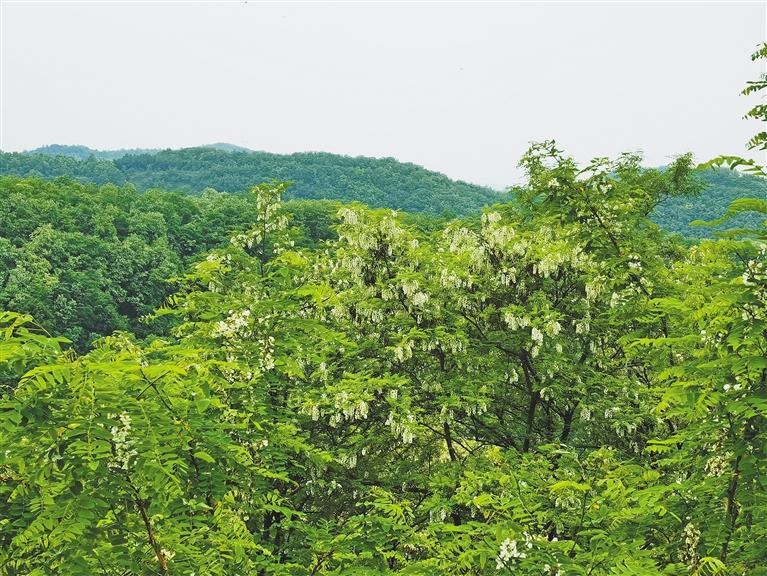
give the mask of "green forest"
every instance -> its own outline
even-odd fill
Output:
[[[689,153],[662,167],[647,168],[636,153],[578,163],[552,140],[532,144],[519,163],[527,181],[503,194],[390,159],[351,158],[319,153],[277,155],[215,146],[170,151],[130,150],[98,155],[82,147],[60,147],[0,156],[0,575],[209,576],[495,575],[556,576],[767,576],[767,167],[730,155],[698,165]],[[767,132],[758,132],[747,147],[767,151]],[[765,93],[767,77],[749,83],[743,93]],[[767,107],[757,104],[746,117],[767,122]],[[752,58],[767,59],[767,43]]]
[[[220,192],[244,193],[255,183],[274,180],[290,182],[291,186],[286,192],[286,199],[319,199],[345,202],[358,201],[370,206],[450,217],[477,215],[483,207],[513,200],[517,187],[504,192],[456,181],[416,165],[385,159],[343,156],[325,153],[307,153],[282,155],[251,151],[227,144],[215,144],[210,146],[177,150],[134,150],[100,151],[80,146],[49,146],[26,153],[0,153],[0,175],[51,178],[68,176],[85,183],[125,185],[129,183],[141,191],[156,188],[198,195],[211,188]],[[690,238],[707,237],[724,228],[690,225],[698,221],[710,221],[720,217],[732,201],[744,197],[767,195],[765,180],[742,172],[709,169],[699,171],[700,192],[683,198],[662,196],[650,218],[668,231]],[[740,214],[725,226],[753,227],[759,220],[752,214]]]
[[[54,147],[44,153],[0,153],[0,174],[50,178],[64,175],[95,184],[132,184],[140,190],[159,188],[198,195],[208,188],[224,192],[246,192],[255,183],[274,180],[292,182],[286,198],[329,199],[347,202],[360,201],[370,206],[436,214],[448,213],[454,216],[478,211],[505,198],[505,194],[483,187],[456,181],[413,164],[399,162],[391,158],[350,157],[326,153],[298,153],[289,155],[222,149],[218,146],[158,151],[141,154],[123,154],[114,159],[107,159],[100,153],[83,157],[75,153],[66,154],[68,148]]]

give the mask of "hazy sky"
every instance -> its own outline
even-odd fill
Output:
[[[101,149],[137,147],[180,147],[222,141],[274,152],[318,150],[354,155],[393,156],[468,181],[500,187],[519,180],[516,164],[530,141],[554,138],[579,160],[642,149],[648,164],[664,164],[671,156],[691,150],[702,160],[721,153],[743,154],[746,140],[761,127],[740,118],[752,102],[738,92],[764,69],[748,57],[767,36],[767,3],[366,3],[17,2],[2,0],[2,86],[1,149],[12,152],[51,143],[82,144]]]

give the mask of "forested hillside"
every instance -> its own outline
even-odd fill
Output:
[[[82,351],[95,339],[119,330],[130,330],[142,337],[150,331],[138,319],[158,308],[173,289],[168,279],[182,275],[187,266],[213,248],[226,245],[232,235],[251,226],[257,215],[255,202],[251,194],[230,194],[207,190],[196,196],[156,189],[140,193],[132,186],[84,184],[63,176],[53,180],[0,176],[0,308],[32,314],[48,331],[68,337]],[[311,200],[293,200],[286,204],[291,213],[292,241],[298,247],[314,247],[317,243],[335,236],[332,226],[339,204],[331,201]],[[406,220],[424,230],[439,225],[439,218],[422,215],[407,215]]]
[[[532,144],[519,162],[527,181],[505,196],[393,161],[304,153],[285,157],[205,148],[103,159],[5,153],[0,181],[0,576],[767,576],[767,196],[763,193],[767,167],[735,156],[714,158],[711,166],[749,169],[753,178],[722,170],[699,172],[689,154],[660,169],[646,169],[631,153],[580,164],[551,141]],[[716,218],[728,233],[705,239],[687,220]],[[759,131],[747,146],[767,152],[767,132]],[[747,84],[745,94],[767,91],[767,76]],[[767,123],[767,106],[758,103],[746,116]],[[364,205],[360,201],[411,208],[420,214]],[[767,59],[767,42],[752,57]],[[247,185],[254,173],[268,181]],[[462,215],[438,214],[445,206]]]
[[[436,214],[448,213],[456,215],[478,212],[482,207],[503,200],[507,195],[483,187],[456,181],[413,164],[399,162],[391,158],[379,159],[360,157],[349,157],[324,153],[303,153],[282,155],[259,152],[232,151],[219,149],[223,145],[163,151],[151,154],[125,155],[110,161],[93,157],[82,160],[68,156],[21,153],[0,153],[0,174],[23,176],[34,175],[49,178],[64,175],[86,182],[98,183],[133,184],[140,190],[160,188],[198,195],[207,188],[228,192],[245,192],[255,183],[274,179],[293,182],[287,198],[322,199],[362,202],[370,206]]]
[[[652,219],[669,232],[673,232],[689,238],[703,238],[734,228],[754,228],[764,219],[764,215],[756,212],[745,212],[716,226],[702,225],[707,222],[713,221],[723,216],[730,204],[737,199],[746,197],[767,199],[767,178],[726,169],[706,169],[698,172],[698,177],[703,185],[700,195],[689,197],[669,197],[662,200],[652,214]]]
[[[115,159],[128,154],[150,154],[160,151],[156,149],[130,149],[108,150],[99,150],[81,145],[67,145],[53,144],[40,147],[25,153],[36,155],[63,156],[71,157],[80,160],[85,160],[92,156],[98,159]]]
[[[323,153],[281,155],[253,152],[229,144],[212,144],[205,147],[179,150],[149,151],[140,155],[131,150],[99,151],[80,146],[51,146],[28,153],[0,154],[0,174],[41,176],[47,178],[66,175],[84,182],[124,184],[131,183],[141,190],[155,188],[198,194],[207,188],[230,192],[244,192],[252,183],[274,179],[294,182],[287,194],[288,198],[333,199],[345,202],[359,201],[373,207],[382,207],[434,214],[477,214],[482,207],[503,201],[507,196],[489,189],[453,181],[417,166],[398,162],[392,159],[355,158]],[[732,201],[743,196],[767,197],[767,179],[732,171],[711,169],[698,171],[698,177],[703,184],[700,196],[662,199],[651,218],[667,230],[691,238],[707,237],[724,228],[753,226],[759,217],[754,214],[742,214],[732,221],[718,227],[690,226],[693,221],[709,221],[720,217]]]
[[[642,170],[629,157],[579,168],[550,142],[534,146],[523,160],[530,182],[515,202],[485,210],[481,219],[424,226],[390,210],[338,205],[334,237],[320,246],[298,247],[279,183],[256,186],[248,198],[210,193],[196,199],[179,194],[8,178],[1,180],[16,239],[31,238],[16,261],[15,297],[56,286],[53,273],[82,279],[78,291],[103,283],[102,270],[113,270],[120,304],[143,306],[150,274],[162,275],[205,245],[220,243],[227,210],[246,211],[247,226],[191,266],[147,327],[160,322],[162,338],[120,333],[98,340],[87,353],[74,353],[67,341],[41,330],[31,317],[13,312],[0,314],[0,574],[323,575],[443,574],[552,576],[765,575],[767,524],[763,465],[767,456],[767,259],[764,227],[755,239],[706,241],[689,247],[653,224],[647,216],[664,196],[684,198],[698,189],[686,157],[663,172]],[[56,315],[78,307],[64,299]],[[83,233],[86,227],[95,230],[103,245]]]
[[[222,193],[209,188],[195,194],[151,188],[141,193],[134,185],[84,184],[77,180],[124,181],[126,173],[142,187],[176,178],[174,188],[183,188],[178,182],[205,181],[227,178],[230,170],[232,183],[245,178],[248,168],[240,172],[231,167],[246,155],[203,148],[126,157],[114,162],[91,157],[83,161],[57,154],[3,154],[3,161],[16,162],[16,169],[7,171],[28,172],[28,160],[49,174],[68,170],[72,176],[45,180],[40,178],[0,177],[0,307],[30,314],[47,330],[70,338],[81,351],[91,342],[116,330],[129,330],[143,337],[151,332],[139,319],[158,307],[174,288],[168,279],[178,277],[194,259],[227,242],[230,235],[249,226],[256,217],[255,205],[249,193]],[[709,237],[717,230],[757,225],[762,216],[754,212],[740,214],[717,227],[687,225],[694,219],[712,220],[721,216],[730,202],[740,197],[767,197],[764,179],[720,169],[698,172],[693,178],[706,181],[686,196],[661,195],[650,217],[670,231],[691,238]],[[382,165],[392,167],[392,179],[409,165],[368,159],[345,159],[331,155],[304,155],[328,163],[315,165],[294,159],[294,164],[260,168],[261,172],[282,174],[303,165],[304,193],[293,193],[294,185],[286,189],[286,197],[326,196],[312,192],[310,182],[344,181],[344,172],[356,164],[355,173],[365,174],[364,161],[377,168],[369,171],[380,176]],[[339,203],[326,200],[294,200],[289,202],[296,243],[304,248],[335,236],[332,225]],[[418,225],[424,230],[439,225],[439,219],[427,214],[406,216],[407,221]],[[403,180],[411,185],[427,171],[413,167],[415,177]],[[188,158],[190,170],[180,171],[179,159]],[[474,211],[478,216],[480,203],[489,202],[476,196]],[[492,193],[490,200],[499,201],[504,196]],[[360,181],[347,181],[356,190]],[[515,195],[524,195],[525,188],[518,188]],[[412,190],[414,196],[424,195],[417,189]]]

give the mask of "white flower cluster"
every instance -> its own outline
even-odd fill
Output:
[[[767,245],[762,245],[758,254],[758,260],[750,260],[747,265],[747,268],[743,275],[743,283],[745,286],[752,287],[756,302],[744,304],[743,317],[744,320],[760,321],[767,320]]]
[[[451,424],[454,419],[454,411],[446,405],[442,405],[439,416],[439,421],[443,423]]]
[[[541,276],[544,278],[549,278],[555,273],[566,260],[562,255],[554,251],[550,251],[538,262],[533,265],[533,273]]]
[[[642,265],[640,256],[636,254],[632,254],[628,256],[628,260],[627,264],[630,269],[636,272],[642,271]]]
[[[412,358],[413,354],[414,342],[411,340],[406,340],[394,348],[394,356],[399,362],[403,362],[408,359]]]
[[[472,287],[473,283],[470,277],[464,278],[459,277],[455,272],[445,268],[443,268],[440,274],[440,285],[444,288],[453,290],[458,289],[468,289]]]
[[[486,413],[488,409],[488,404],[484,401],[480,401],[475,404],[470,404],[466,405],[464,409],[468,415],[473,416],[480,416]]]
[[[237,336],[246,337],[250,334],[249,328],[251,312],[247,309],[239,311],[230,310],[227,318],[216,323],[212,333],[213,337],[222,337],[226,339],[230,339]]]
[[[501,215],[496,212],[486,212],[482,214],[481,220],[483,224],[487,226],[489,225],[496,224],[501,221]]]
[[[355,421],[367,419],[369,412],[369,405],[366,400],[359,398],[352,398],[347,391],[342,391],[334,397],[334,412],[330,415],[329,424],[334,427],[345,420],[350,421]],[[303,411],[310,413],[313,420],[318,421],[323,412],[316,403]],[[327,400],[326,394],[322,394],[322,399]]]
[[[444,508],[440,508],[439,511],[431,510],[429,512],[429,523],[440,522],[444,522],[448,514],[448,510]],[[435,515],[436,517],[439,520],[435,520]]]
[[[177,554],[173,551],[167,550],[169,549],[161,548],[160,553],[164,558],[167,562],[168,561],[172,560],[175,556]]]
[[[507,567],[512,560],[517,560],[526,558],[527,554],[523,550],[528,549],[532,549],[533,545],[533,538],[525,531],[523,535],[525,540],[522,545],[522,551],[518,547],[517,541],[507,538],[501,543],[498,555],[496,558],[496,569],[501,570]]]
[[[737,382],[734,384],[725,383],[723,386],[723,391],[727,392],[731,390],[736,391],[740,391],[742,388],[742,383]]]
[[[473,232],[466,228],[462,227],[447,227],[443,233],[444,238],[448,243],[448,248],[451,253],[468,252],[473,252],[479,248],[478,238]]]
[[[725,452],[723,453],[718,453],[708,459],[704,467],[709,476],[719,477],[727,473],[731,468],[731,462],[734,455],[730,452]]]
[[[422,306],[428,302],[429,298],[429,295],[419,289],[419,283],[414,280],[406,280],[402,282],[401,287],[402,292],[405,296],[414,306],[418,307]]]
[[[343,207],[338,211],[337,216],[345,223],[351,225],[357,225],[359,222],[359,213],[352,209],[347,207]]]
[[[607,279],[601,275],[597,275],[585,284],[585,291],[587,300],[593,302],[605,291]]]
[[[684,527],[682,535],[683,547],[680,553],[681,559],[691,567],[696,565],[699,557],[698,554],[698,547],[700,542],[701,532],[695,527],[693,523],[689,522]]]
[[[519,316],[511,312],[505,311],[503,317],[504,322],[514,331],[529,326],[531,322],[529,318],[525,316]]]
[[[493,212],[483,215],[483,222],[482,237],[489,247],[494,250],[506,251],[511,243],[512,244],[516,234],[515,230],[510,226],[500,225],[500,215]]]
[[[335,491],[341,488],[341,485],[334,479],[329,482],[328,486],[327,495],[330,495]]]
[[[339,462],[347,468],[351,469],[356,467],[358,458],[356,453],[351,453],[349,454],[343,454],[339,456]]]
[[[574,320],[573,322],[575,329],[576,334],[584,335],[590,333],[590,318],[587,316],[579,320]]]
[[[499,271],[499,275],[498,277],[499,281],[502,286],[510,286],[517,281],[517,269],[514,267],[504,267]]]
[[[344,225],[339,232],[339,240],[346,242],[350,247],[361,249],[365,251],[377,251],[385,247],[387,256],[392,256],[394,252],[394,247],[401,243],[403,247],[414,247],[411,241],[403,245],[400,241],[404,236],[406,231],[396,222],[396,212],[392,212],[392,216],[383,218],[378,223],[367,223],[357,211],[349,208],[342,208],[338,213],[339,218],[343,221]]]
[[[701,342],[708,346],[716,347],[724,343],[727,336],[727,332],[723,330],[719,330],[712,332],[710,332],[705,329],[700,331]]]
[[[415,438],[414,430],[415,424],[415,416],[409,413],[404,421],[398,419],[394,412],[390,412],[385,423],[386,425],[390,426],[394,435],[401,438],[404,444],[411,444]]]
[[[580,509],[582,502],[581,497],[569,489],[560,491],[555,499],[554,504],[556,508],[560,508],[564,510],[571,510]]]
[[[548,320],[544,326],[544,330],[546,334],[550,337],[555,337],[561,332],[562,328],[561,324],[555,320]]]
[[[422,292],[418,292],[413,295],[411,300],[412,304],[417,307],[421,307],[428,302],[429,298],[428,294]]]
[[[112,467],[124,470],[128,470],[131,457],[137,456],[137,452],[134,447],[135,441],[129,438],[131,429],[131,420],[130,415],[126,412],[122,412],[119,417],[120,425],[111,427],[111,434],[114,447],[114,454],[110,462]]]
[[[604,412],[604,417],[605,419],[609,419],[611,418],[620,411],[620,407],[614,406],[616,407],[608,407]]]
[[[258,342],[261,352],[259,359],[259,365],[262,372],[269,371],[275,367],[274,350],[274,346],[275,340],[273,336],[267,336],[259,339]]]

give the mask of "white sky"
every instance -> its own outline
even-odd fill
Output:
[[[9,152],[54,143],[87,145],[95,148],[180,147],[223,141],[272,152],[319,150],[352,155],[391,156],[437,170],[452,177],[499,188],[519,180],[518,161],[530,141],[553,138],[578,159],[643,150],[649,165],[663,164],[673,155],[692,150],[700,161],[722,153],[744,154],[746,140],[762,127],[741,117],[755,100],[738,95],[747,80],[756,78],[765,67],[748,59],[757,44],[767,38],[767,2],[674,3],[366,3],[16,2],[1,0],[2,24],[0,148]]]

